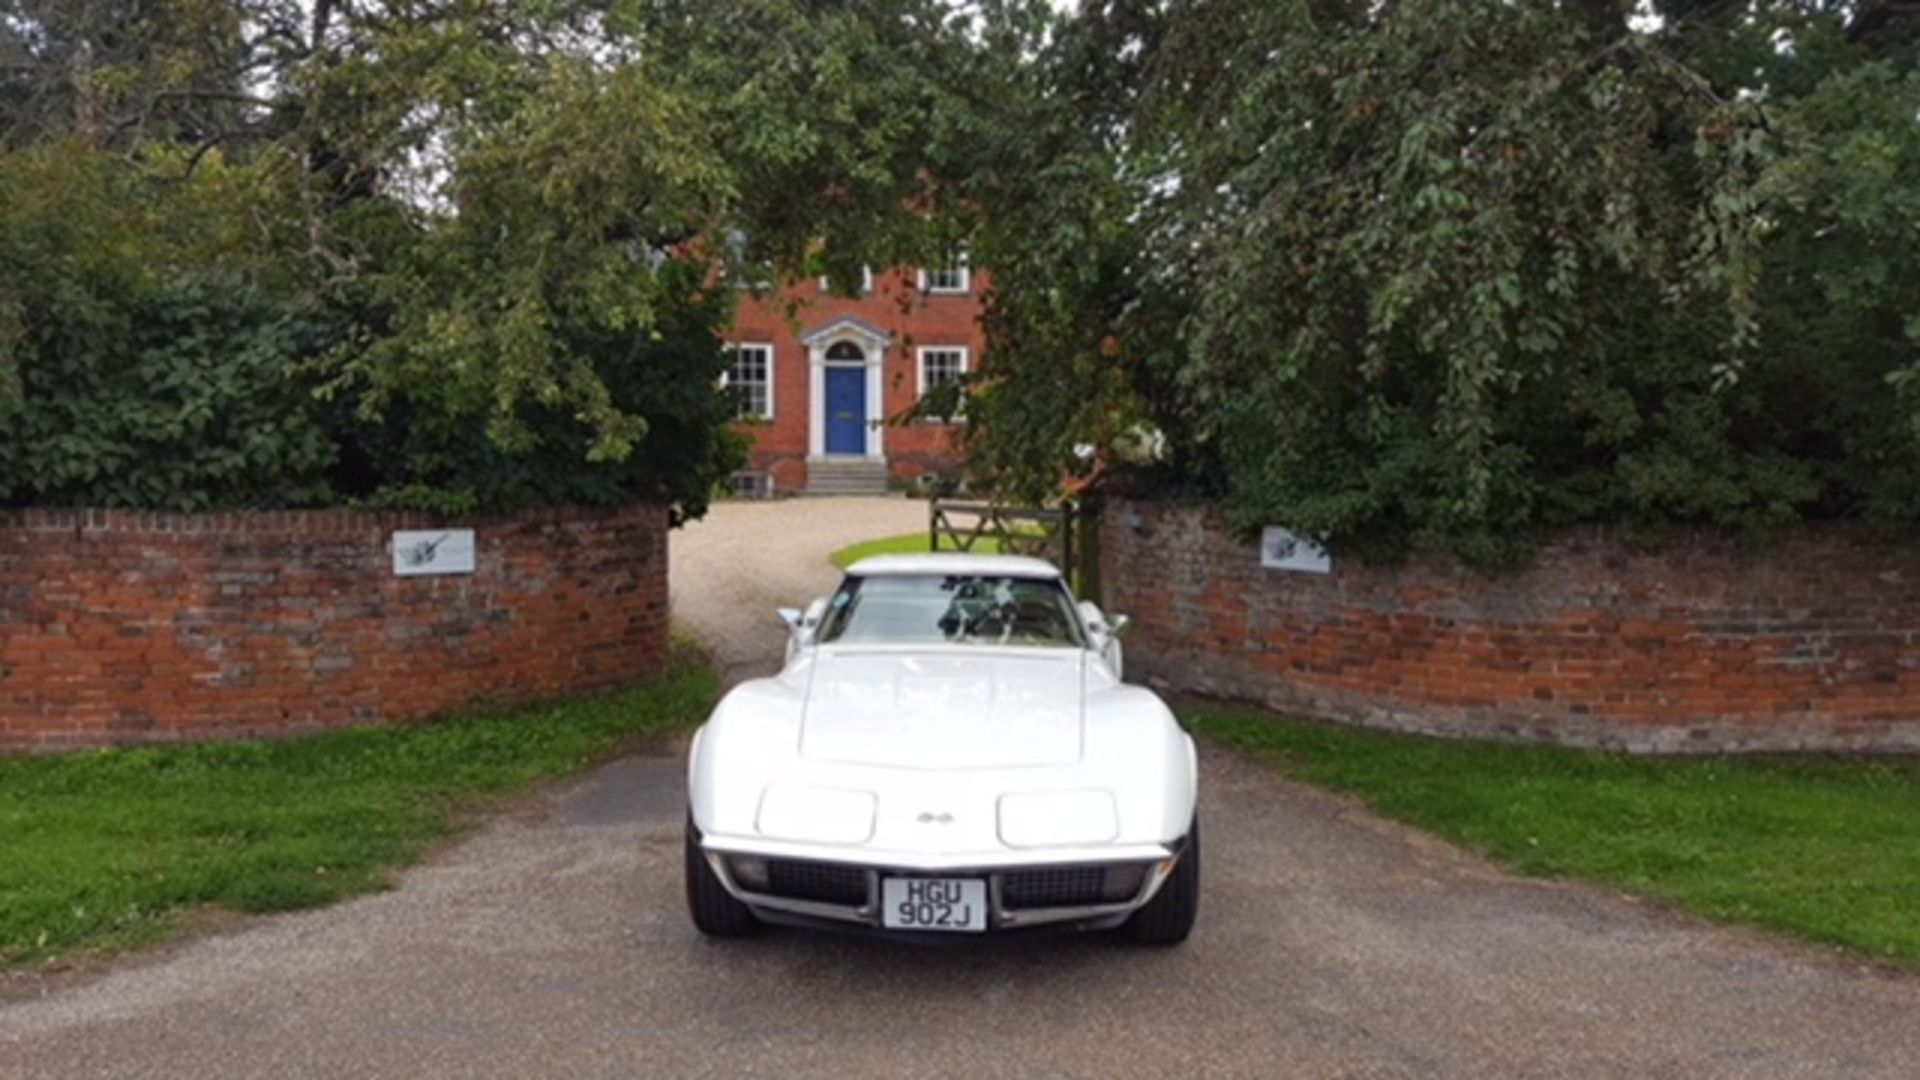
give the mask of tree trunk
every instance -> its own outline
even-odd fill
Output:
[[[89,143],[97,143],[100,124],[97,92],[94,83],[94,58],[92,41],[82,37],[74,46],[70,67],[70,79],[74,98],[73,109],[74,131]]]

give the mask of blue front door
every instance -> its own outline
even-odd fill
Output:
[[[866,372],[864,367],[827,366],[825,370],[825,453],[842,455],[864,455],[866,448]]]

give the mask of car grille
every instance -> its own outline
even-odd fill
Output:
[[[854,906],[865,905],[868,900],[868,872],[863,868],[826,863],[794,860],[769,860],[767,894],[788,898]]]
[[[1003,906],[1009,910],[1087,906],[1125,901],[1138,894],[1147,867],[1143,864],[1121,864],[1110,866],[1057,867],[1007,871],[1002,875],[1001,896]]]

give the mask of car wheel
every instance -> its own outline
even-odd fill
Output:
[[[693,826],[689,821],[685,836],[685,886],[689,912],[696,927],[704,934],[715,937],[739,937],[754,933],[761,926],[748,906],[735,899],[726,889],[700,849]]]
[[[1171,875],[1151,901],[1132,915],[1121,927],[1122,935],[1135,943],[1159,946],[1175,945],[1187,939],[1196,920],[1200,888],[1200,832],[1197,815],[1188,836],[1187,845]]]

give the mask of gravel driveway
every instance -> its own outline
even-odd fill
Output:
[[[675,622],[698,637],[734,682],[778,667],[787,634],[775,611],[780,607],[804,607],[811,599],[831,592],[841,574],[827,559],[832,552],[861,541],[927,529],[927,503],[903,498],[820,498],[801,501],[728,502],[715,506],[707,517],[684,528],[670,541],[670,570]]]
[[[1668,915],[1594,888],[1519,880],[1423,835],[1383,822],[1345,799],[1293,785],[1216,752],[1203,756],[1209,858],[1200,927],[1186,947],[1146,952],[1084,937],[919,948],[790,931],[727,944],[702,941],[685,921],[680,900],[681,763],[674,757],[628,759],[510,814],[404,879],[397,890],[317,912],[261,920],[0,1009],[0,1076],[726,1076],[771,1074],[834,1076],[1920,1076],[1920,978],[1885,974],[1806,948]],[[725,506],[675,540],[676,610],[735,669],[766,663],[781,640],[767,608],[816,594],[834,576],[818,562],[843,541],[916,527],[918,504],[847,501]]]

